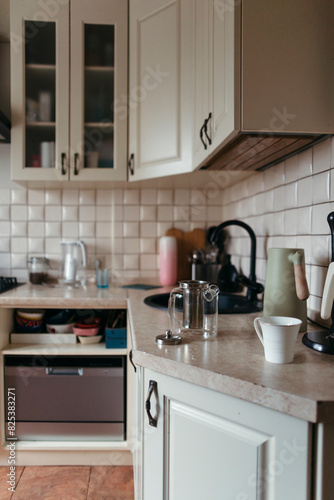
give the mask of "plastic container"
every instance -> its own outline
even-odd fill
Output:
[[[160,238],[159,246],[160,262],[160,284],[164,286],[175,285],[177,281],[177,241],[175,237],[171,236],[165,236]]]
[[[49,261],[46,257],[32,256],[28,258],[27,262],[29,274],[29,281],[33,284],[41,284],[46,281],[49,268]]]

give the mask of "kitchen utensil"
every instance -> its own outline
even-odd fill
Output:
[[[176,237],[172,236],[165,236],[160,238],[159,245],[160,267],[159,274],[160,280],[160,284],[164,286],[170,285],[174,285],[177,280],[177,252],[178,250]]]
[[[334,298],[334,282],[333,278],[334,274],[334,212],[331,212],[327,218],[331,233],[331,262],[328,269],[324,287],[321,308],[321,317],[328,320],[331,316],[331,325],[329,330],[313,331],[308,332],[304,335],[302,340],[305,345],[319,352],[330,354],[334,354],[334,306],[333,302]]]
[[[62,262],[61,273],[65,284],[73,285],[79,282],[79,271],[86,268],[86,252],[84,243],[81,241],[62,241],[60,242],[62,249]]]
[[[268,317],[259,317],[254,319],[254,327],[259,338],[263,346],[266,360],[276,364],[289,363],[293,362],[296,341],[299,330],[302,323],[301,319],[279,316],[272,316]]]
[[[166,231],[166,236],[174,236],[177,241],[177,277],[176,281],[185,280],[191,278],[191,264],[188,260],[188,255],[193,253],[193,249],[204,249],[206,241],[206,233],[204,229],[197,228],[189,232],[185,232],[179,229],[172,228]]]
[[[298,318],[302,321],[301,332],[306,332],[307,326],[307,313],[306,300],[309,295],[305,274],[304,253],[304,249],[282,248],[270,248],[268,251],[268,257],[263,309],[264,316],[285,316]]]
[[[189,280],[184,280],[179,282],[179,287],[171,290],[168,306],[168,313],[171,323],[171,330],[178,334],[183,333],[189,333],[200,334],[206,337],[217,334],[218,316],[218,297],[219,291],[218,287],[205,281]]]

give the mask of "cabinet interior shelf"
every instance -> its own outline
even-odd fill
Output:
[[[33,122],[28,122],[27,121],[26,126],[31,127],[36,127],[40,128],[53,127],[51,128],[55,127],[55,122],[40,122],[37,121]]]
[[[114,66],[85,66],[85,71],[100,72],[113,72],[114,70]]]
[[[85,122],[85,126],[88,127],[105,128],[113,127],[113,123],[108,121],[106,122]]]
[[[29,63],[25,66],[27,70],[46,71],[55,71],[56,67],[55,65],[49,64],[41,64],[33,63]]]

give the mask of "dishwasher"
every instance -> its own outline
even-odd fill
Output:
[[[15,435],[18,440],[50,441],[120,441],[125,440],[126,428],[126,356],[114,356],[29,356],[4,356],[5,384],[5,397],[10,392],[15,394]],[[6,402],[6,436],[8,439],[8,413],[13,408]]]

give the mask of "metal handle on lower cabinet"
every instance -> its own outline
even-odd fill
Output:
[[[78,169],[77,165],[79,157],[79,155],[80,154],[76,153],[74,155],[74,175],[78,175]]]
[[[130,156],[128,163],[128,168],[130,172],[131,175],[134,175],[134,156],[133,152]]]
[[[208,141],[208,142],[210,146],[212,142],[210,136],[208,134],[207,127],[210,120],[212,116],[211,112],[210,112],[207,119],[205,120],[204,125],[204,129],[205,135]]]
[[[155,390],[157,386],[157,382],[153,380],[149,380],[149,387],[147,396],[145,404],[145,407],[149,422],[149,426],[150,425],[154,427],[157,427],[157,420],[153,418],[150,411],[151,409],[151,404],[150,399],[152,394]]]
[[[62,175],[66,175],[67,171],[67,168],[65,168],[66,155],[65,153],[61,153],[61,173]]]
[[[49,375],[69,375],[82,376],[83,374],[83,368],[69,367],[47,367],[46,370],[46,374]]]
[[[200,130],[200,138],[203,144],[205,150],[206,148],[207,150],[207,145],[204,140],[203,137],[204,133],[205,123],[205,121]]]

